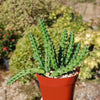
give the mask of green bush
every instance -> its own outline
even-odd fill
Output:
[[[45,19],[45,22],[48,21],[49,12],[50,14],[53,10],[54,12],[56,8],[57,9],[62,6],[61,5],[57,0],[7,0],[1,5],[0,6],[0,20],[2,20],[6,21],[7,27],[7,28],[10,27],[14,27],[16,30],[21,32],[22,33],[28,28],[32,25],[35,24],[37,24],[37,21],[38,17],[41,17]]]
[[[82,45],[80,46],[82,47],[87,44],[90,46],[90,51],[88,57],[80,64],[81,72],[79,77],[81,78],[79,79],[85,79],[92,78],[93,74],[94,76],[93,70],[98,68],[98,64],[100,63],[99,58],[100,57],[96,56],[100,54],[96,52],[99,50],[100,50],[99,41],[98,41],[96,41],[97,37],[98,39],[99,40],[99,37],[100,33],[95,32],[93,31],[89,28],[90,24],[88,23],[83,23],[82,18],[82,17],[70,8],[67,8],[67,9],[63,7],[64,8],[58,8],[60,9],[54,12],[50,13],[49,18],[48,18],[51,23],[52,24],[48,24],[52,27],[48,28],[49,31],[49,34],[56,48],[56,53],[58,53],[60,40],[61,38],[61,33],[63,33],[63,29],[67,29],[69,34],[71,30],[74,30],[76,34],[75,43],[81,41]],[[25,31],[24,37],[19,41],[16,49],[13,55],[10,60],[10,71],[15,72],[15,73],[21,71],[19,70],[25,69],[30,67],[34,67],[38,66],[36,64],[31,62],[33,53],[30,47],[31,47],[29,42],[28,35],[30,33],[34,33],[35,36],[37,41],[40,48],[40,50],[44,55],[44,49],[43,44],[42,35],[39,28],[38,27],[33,25]],[[92,66],[88,64],[88,60],[90,60],[91,61],[93,65]],[[39,45],[39,43],[40,43],[42,44]],[[28,51],[29,53],[26,52]],[[46,26],[48,27],[48,25]]]

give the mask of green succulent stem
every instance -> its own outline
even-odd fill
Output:
[[[70,37],[69,43],[66,55],[65,56],[65,60],[64,64],[67,65],[71,56],[74,44],[74,32],[71,32]]]
[[[74,53],[71,60],[70,60],[69,64],[73,63],[73,59],[74,61],[77,57],[81,46],[81,44],[82,43],[78,42],[75,49]]]
[[[44,23],[43,22],[43,21],[40,17],[39,22],[39,24],[41,29],[44,41],[45,53],[45,68],[47,72],[50,71],[50,66],[51,66],[55,69],[57,69],[57,64],[56,55],[55,51],[54,46],[50,38],[47,30]],[[50,63],[51,60],[51,65]]]
[[[13,83],[22,77],[23,77],[29,74],[39,73],[40,74],[45,74],[45,71],[42,69],[35,68],[31,68],[29,69],[23,70],[17,74],[11,77],[9,81],[6,83],[9,85],[13,84]]]
[[[31,44],[32,44],[32,46],[34,53],[33,57],[35,58],[38,63],[39,67],[39,68],[44,69],[43,61],[39,50],[35,39],[34,36],[35,35],[30,34],[29,36]]]
[[[77,59],[73,59],[73,63],[69,63],[69,64],[65,66],[67,67],[60,68],[55,71],[49,76],[54,77],[55,77],[63,74],[69,72],[67,71],[72,71],[73,69],[79,65],[79,64],[84,58],[87,54],[88,48],[88,46],[85,46],[81,51],[77,57],[75,58]]]
[[[64,30],[62,35],[61,38],[60,46],[59,51],[58,58],[59,66],[61,67],[65,64],[63,63],[64,61],[64,54],[66,42],[68,34],[67,35],[67,30]]]

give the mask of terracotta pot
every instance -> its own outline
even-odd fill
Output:
[[[43,100],[73,100],[73,98],[75,83],[76,81],[79,73],[71,77],[58,79],[56,78],[49,78],[42,76],[38,74],[35,75],[37,75],[37,79],[39,82],[40,87],[42,96],[43,98]]]

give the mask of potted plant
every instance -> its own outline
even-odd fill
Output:
[[[5,29],[5,24],[1,23],[0,24],[0,59],[3,59],[8,70],[9,65],[9,61],[8,60],[11,56],[13,51],[15,50],[16,44],[19,38],[20,38],[20,34],[16,33],[13,28],[9,29]]]
[[[11,84],[20,78],[28,74],[31,74],[36,73],[37,79],[39,82],[40,87],[43,99],[44,100],[72,100],[73,98],[74,89],[75,83],[77,79],[79,73],[79,69],[77,67],[82,60],[83,60],[86,55],[88,50],[88,46],[84,46],[79,52],[81,44],[79,41],[75,47],[74,42],[74,32],[71,32],[69,39],[68,47],[66,52],[66,42],[68,35],[66,29],[62,34],[59,50],[58,56],[55,52],[54,46],[50,38],[44,23],[42,19],[39,19],[39,23],[42,33],[44,41],[45,54],[45,58],[43,59],[37,45],[36,39],[35,39],[34,35],[31,34],[29,35],[30,41],[32,45],[34,51],[34,55],[33,56],[37,62],[39,66],[37,67],[39,68],[32,68],[24,70],[13,76],[12,77],[8,82],[8,84]]]

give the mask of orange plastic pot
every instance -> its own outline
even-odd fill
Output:
[[[56,78],[49,78],[42,76],[38,74],[35,75],[37,75],[37,79],[39,82],[40,87],[42,96],[43,98],[43,100],[73,100],[73,96],[75,84],[76,81],[79,73],[78,74],[72,77],[58,79]]]

